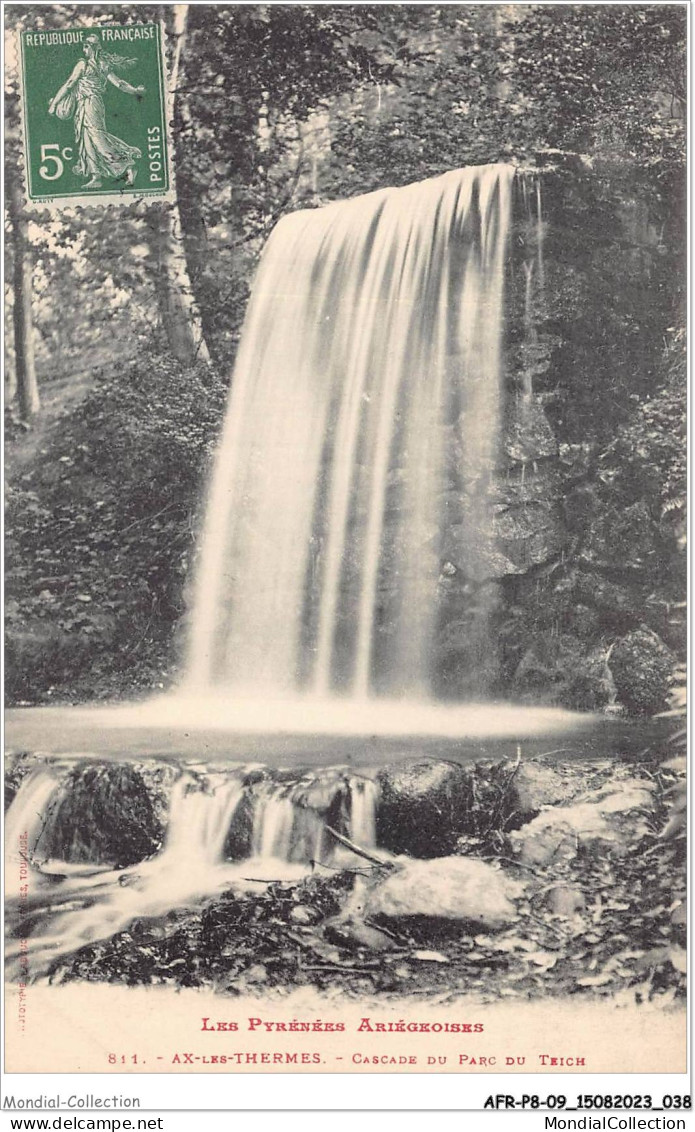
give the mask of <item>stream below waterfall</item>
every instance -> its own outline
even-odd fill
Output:
[[[52,852],[56,844],[65,843],[71,792],[78,789],[83,762],[63,761],[37,767],[24,778],[8,812],[6,826],[6,901],[9,929],[6,953],[11,971],[18,975],[28,967],[34,977],[62,956],[123,930],[136,918],[161,916],[231,888],[259,890],[270,881],[295,881],[317,867],[336,869],[359,865],[360,861],[330,830],[368,849],[375,845],[377,785],[370,777],[335,768],[327,779],[265,780],[259,766],[229,766],[215,772],[177,766],[169,786],[161,848],[151,856],[124,869],[95,861],[59,859]],[[76,852],[74,830],[68,832],[72,858],[89,854],[89,836],[84,830]]]
[[[7,962],[14,977],[38,977],[64,956],[123,931],[135,920],[157,918],[187,907],[192,908],[227,891],[262,893],[270,882],[295,882],[315,872],[325,875],[364,868],[364,860],[349,849],[351,843],[388,861],[390,854],[379,841],[380,767],[389,753],[391,764],[457,766],[476,772],[475,758],[487,765],[506,766],[512,755],[533,761],[541,753],[559,764],[570,762],[577,772],[584,761],[633,755],[648,741],[646,726],[584,716],[582,727],[546,734],[542,714],[537,718],[538,734],[512,746],[506,733],[494,739],[470,736],[467,742],[419,739],[417,748],[394,738],[370,767],[355,767],[371,753],[374,740],[352,738],[353,764],[306,766],[306,749],[303,766],[234,761],[214,750],[194,759],[168,741],[166,755],[139,755],[111,749],[107,740],[91,753],[51,752],[18,757],[24,770],[8,812],[6,826]],[[518,722],[533,709],[516,709]]]

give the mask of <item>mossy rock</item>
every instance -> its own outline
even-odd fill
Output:
[[[76,768],[70,772],[61,789],[60,796],[47,818],[43,844],[47,856],[75,863],[110,864],[116,867],[126,867],[137,863],[157,852],[163,843],[164,828],[158,819],[143,777],[128,763],[92,763]]]
[[[471,771],[455,764],[433,760],[389,764],[380,771],[378,778],[381,793],[377,816],[377,844],[393,852],[421,858],[444,856],[452,851],[461,832],[466,812],[471,809],[473,801],[473,776]]]
[[[643,715],[656,713],[667,708],[667,699],[675,664],[674,656],[657,634],[644,627],[628,634],[616,643],[609,658],[610,670],[614,681],[618,700],[634,713]]]

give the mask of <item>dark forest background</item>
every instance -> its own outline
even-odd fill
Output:
[[[391,185],[413,182],[464,165],[506,161],[518,164],[542,191],[542,226],[519,203],[511,247],[507,362],[508,412],[498,532],[504,555],[493,580],[501,593],[494,691],[514,698],[647,713],[663,710],[678,689],[684,655],[685,413],[684,270],[686,6],[396,5],[91,6],[65,4],[6,7],[6,164],[7,690],[14,703],[117,698],[167,687],[175,680],[204,485],[220,424],[253,271],[265,239],[283,213]],[[138,22],[163,19],[169,33],[177,200],[26,214],[23,208],[18,156],[20,119],[13,29]],[[444,648],[452,695],[465,665],[469,588],[454,562],[442,564],[452,603]],[[543,242],[545,284],[525,285],[538,262],[539,232]],[[522,415],[514,411],[521,388],[534,391]]]

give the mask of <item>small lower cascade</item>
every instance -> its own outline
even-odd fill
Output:
[[[324,847],[324,821],[317,811],[294,804],[291,791],[286,787],[274,787],[258,800],[254,817],[252,840],[252,856],[264,859],[270,858],[285,862],[314,862],[323,860],[326,852],[330,853],[330,847]]]
[[[60,789],[62,777],[58,769],[51,767],[47,769],[38,769],[29,774],[22,782],[8,811],[5,827],[5,890],[8,895],[15,893],[25,872],[17,866],[30,864],[40,851],[42,837],[46,827],[49,809]]]
[[[252,855],[261,858],[270,858],[289,861],[292,847],[292,838],[295,821],[295,808],[285,788],[268,790],[258,801],[254,817],[252,837]]]
[[[370,779],[328,770],[324,775],[308,776],[296,783],[268,783],[263,785],[254,802],[251,853],[254,857],[290,862],[326,863],[332,861],[339,849],[327,828],[334,829],[366,849],[376,844],[376,825],[375,816],[379,789]]]
[[[364,848],[376,847],[377,842],[376,833],[376,816],[379,793],[377,784],[371,779],[364,777],[353,777],[350,782],[350,839],[356,844]]]
[[[124,930],[136,919],[156,917],[175,909],[194,908],[223,891],[253,887],[273,881],[296,880],[318,867],[352,866],[357,859],[328,832],[327,825],[365,849],[375,845],[377,785],[363,774],[358,776],[341,767],[271,777],[263,768],[246,764],[206,770],[197,767],[165,768],[174,776],[169,789],[164,834],[157,852],[127,867],[116,867],[98,855],[103,847],[102,830],[83,828],[80,840],[65,836],[64,815],[71,821],[70,794],[84,789],[85,774],[93,786],[102,778],[112,780],[119,766],[92,763],[88,768],[53,766],[29,773],[11,804],[7,822],[9,919],[7,953],[10,972],[39,976],[65,955]],[[54,849],[67,844],[75,849],[74,858],[65,860]],[[128,766],[129,784],[138,776],[144,793],[147,788],[139,771]],[[92,838],[95,859],[86,862],[84,851]],[[23,877],[24,889],[10,883],[14,875]]]
[[[245,794],[240,780],[235,777],[218,783],[184,774],[175,783],[172,792],[166,838],[161,860],[166,866],[182,865],[188,869],[218,865],[223,859],[225,842],[234,814]]]

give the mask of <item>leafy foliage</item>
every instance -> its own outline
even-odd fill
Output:
[[[194,518],[226,396],[225,386],[207,366],[186,370],[167,357],[144,355],[138,362],[102,381],[66,421],[39,461],[11,486],[8,510],[8,549],[11,565],[7,578],[8,690],[11,696],[50,695],[57,686],[62,695],[88,696],[162,685],[175,662],[171,636],[184,611],[183,593],[194,536]]]

